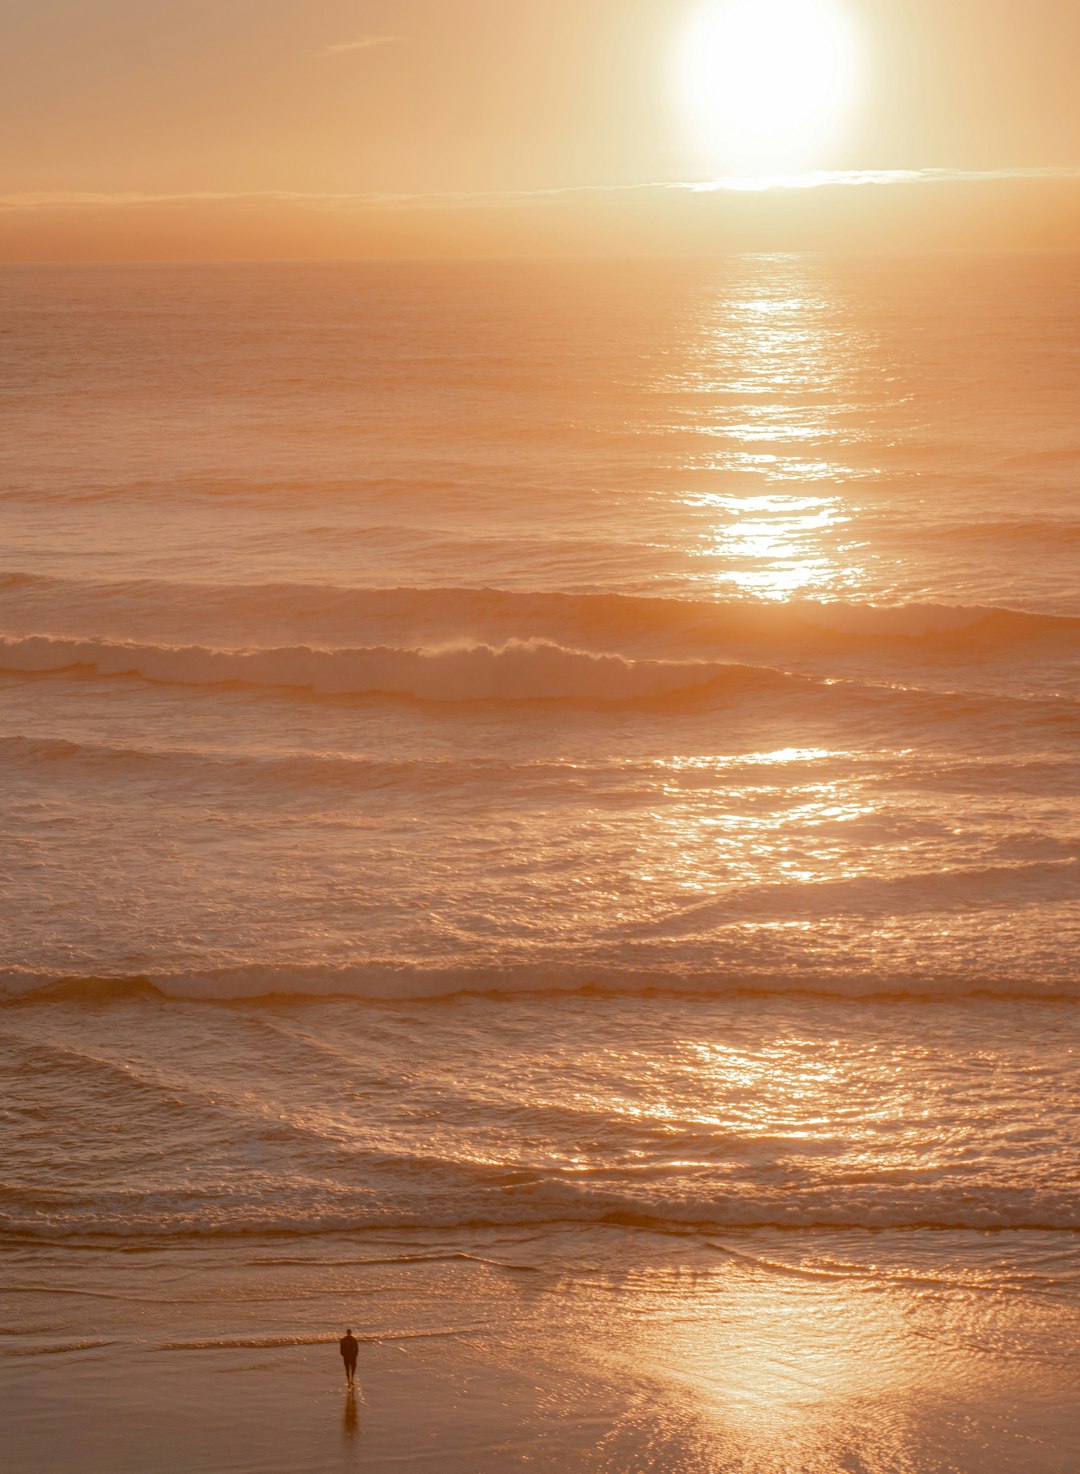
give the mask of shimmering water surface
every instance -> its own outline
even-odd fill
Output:
[[[552,1459],[551,1468],[1071,1472],[1079,1445],[1076,1355],[1065,1328],[1078,1309],[1080,818],[1080,512],[1080,259],[1027,255],[876,260],[760,256],[691,264],[23,268],[0,271],[0,625],[2,1217],[11,1268],[10,1351],[56,1350],[91,1369],[145,1346],[304,1346],[351,1306],[399,1306],[371,1335],[424,1331],[417,1263],[473,1266],[437,1286],[449,1338],[508,1302],[539,1343],[605,1325],[596,1373],[608,1434]],[[510,1329],[483,1345],[487,1368],[522,1365]],[[97,1298],[98,1336],[72,1310],[72,1279]],[[462,1469],[509,1468],[479,1435]],[[286,1242],[297,1276],[258,1289]],[[217,1299],[174,1294],[196,1264]],[[100,1468],[129,1468],[115,1443]]]

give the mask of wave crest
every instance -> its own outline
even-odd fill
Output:
[[[278,644],[300,632],[315,645],[437,644],[440,640],[479,645],[537,638],[572,648],[616,650],[643,642],[715,649],[734,643],[772,648],[829,649],[870,646],[977,646],[1035,642],[1076,642],[1080,637],[1080,618],[999,606],[955,605],[927,602],[881,605],[794,599],[785,603],[596,592],[576,593],[473,587],[349,587],[288,582],[257,584],[192,584],[152,580],[105,582],[57,578],[13,570],[0,575],[0,613],[9,601],[14,614],[35,619],[33,630],[83,634],[88,617],[96,621],[95,633],[114,632],[120,624],[141,629],[211,627],[223,646],[244,643],[228,636],[229,629],[265,630],[267,643]]]
[[[329,695],[394,694],[441,702],[488,700],[518,701],[533,700],[627,701],[669,694],[711,684],[728,675],[746,684],[778,683],[785,679],[777,672],[707,661],[634,660],[617,654],[597,654],[538,640],[511,640],[500,646],[481,644],[408,649],[380,646],[337,650],[304,645],[282,648],[230,650],[198,646],[149,645],[96,639],[76,640],[45,636],[0,639],[0,669],[41,674],[83,668],[106,676],[135,676],[151,681],[195,686],[234,683],[301,689]]]
[[[150,974],[62,975],[15,967],[0,971],[0,1007],[44,1003],[105,1003],[138,999],[157,1004],[171,999],[216,1002],[340,999],[400,1002],[444,999],[468,994],[507,997],[535,994],[571,994],[721,996],[733,994],[818,996],[842,999],[944,1000],[990,997],[1056,1001],[1080,999],[1080,978],[1049,976],[1040,983],[1005,972],[970,973],[846,972],[833,968],[770,971],[664,963],[655,967],[567,961],[490,964],[393,962],[375,959],[368,961],[282,965],[261,962],[224,967],[174,967]]]

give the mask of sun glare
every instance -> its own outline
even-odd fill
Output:
[[[679,55],[679,86],[695,135],[711,165],[731,174],[750,176],[790,171],[820,163],[823,148],[835,136],[853,102],[858,64],[854,32],[841,0],[711,0],[692,18]]]

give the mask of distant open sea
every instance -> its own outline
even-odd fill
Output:
[[[842,1343],[806,1358],[807,1319],[792,1312],[787,1342],[754,1361],[755,1317],[723,1321],[732,1377],[784,1362],[835,1409],[829,1441],[750,1420],[652,1422],[653,1462],[553,1462],[552,1469],[1074,1473],[1080,1462],[1080,1094],[1080,257],[1023,254],[879,259],[769,256],[675,263],[256,265],[0,269],[0,1123],[0,1220],[11,1299],[2,1342],[32,1393],[37,1352],[97,1361],[175,1347],[302,1345],[391,1292],[384,1267],[450,1262],[557,1282],[571,1301],[681,1326],[689,1301],[672,1259],[723,1295],[751,1265],[767,1322],[794,1275],[827,1282]],[[835,1369],[883,1340],[865,1311],[885,1304],[896,1356],[872,1389]],[[706,1387],[702,1346],[668,1338],[652,1386]],[[304,1286],[255,1294],[257,1275],[286,1261],[307,1266]],[[115,1445],[83,1471],[165,1469]],[[512,1465],[480,1443],[461,1454],[470,1473]],[[905,1415],[917,1383],[940,1397],[930,1422]],[[925,1371],[928,1339],[957,1375]],[[797,1396],[783,1379],[743,1399]]]

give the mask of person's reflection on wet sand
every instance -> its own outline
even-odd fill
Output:
[[[350,1440],[356,1436],[359,1426],[359,1419],[355,1389],[350,1386],[347,1391],[342,1422],[342,1431],[345,1439]]]

